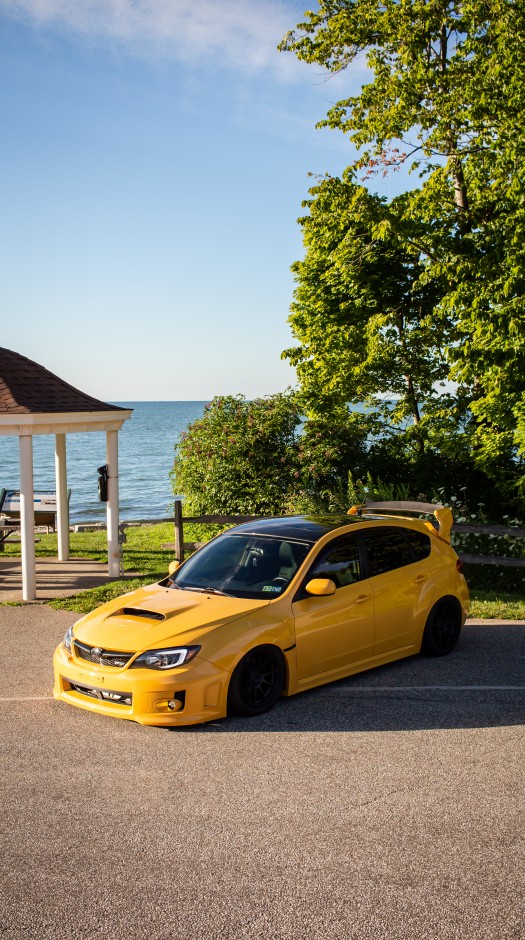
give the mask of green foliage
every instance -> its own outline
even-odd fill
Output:
[[[303,422],[301,416],[303,398],[293,392],[248,402],[241,396],[215,399],[207,408],[203,418],[193,423],[178,442],[172,478],[174,492],[185,494],[184,515],[239,514],[282,514],[286,512],[347,510],[346,482],[349,469],[358,475],[365,471],[369,427],[365,415],[349,412],[348,408],[335,408],[323,415],[313,415]]]
[[[465,154],[491,152],[504,118],[518,121],[523,104],[523,58],[524,12],[522,4],[501,0],[463,0],[327,0],[319,0],[319,10],[305,14],[306,20],[284,38],[280,49],[293,51],[299,59],[320,65],[335,73],[348,68],[355,60],[364,56],[372,77],[356,95],[337,102],[330,110],[324,124],[344,130],[358,147],[367,147],[360,164],[369,167],[370,155],[375,155],[386,168],[412,156],[417,165],[433,168],[441,156],[449,161],[448,170],[453,175]],[[410,135],[409,154],[392,144]]]
[[[525,5],[507,0],[423,0],[320,0],[318,10],[305,14],[305,21],[286,36],[280,47],[336,73],[365,57],[371,77],[358,93],[334,104],[323,123],[346,132],[361,152],[353,168],[340,180],[328,180],[313,190],[307,219],[302,220],[307,256],[295,269],[298,282],[291,318],[293,330],[301,345],[286,354],[297,365],[307,398],[314,400],[317,392],[368,401],[379,421],[386,417],[378,399],[383,389],[399,398],[399,406],[388,419],[389,428],[411,418],[413,425],[395,438],[397,450],[413,463],[426,453],[473,466],[507,493],[515,492],[525,456],[525,174]],[[405,162],[420,172],[421,187],[388,203],[366,194],[357,185],[357,175],[368,181],[378,172],[389,173]],[[399,312],[408,328],[404,339],[395,318]],[[394,389],[404,379],[406,389]]]
[[[394,434],[411,453],[423,454],[430,441],[457,430],[458,414],[454,425],[450,418],[454,408],[457,413],[460,399],[438,389],[449,377],[448,351],[457,338],[452,318],[436,316],[436,304],[445,289],[438,279],[424,280],[425,268],[418,242],[424,236],[406,216],[408,197],[400,197],[389,204],[354,182],[353,174],[347,170],[342,179],[327,178],[310,190],[312,198],[306,203],[310,214],[301,219],[306,250],[304,260],[293,265],[297,283],[290,321],[294,335],[302,344],[283,353],[297,367],[303,402],[308,414],[324,414],[329,407],[365,404],[369,435]]]
[[[312,416],[304,424],[298,443],[298,467],[294,473],[294,485],[289,495],[287,506],[288,512],[346,512],[350,505],[347,482],[349,470],[359,476],[366,470],[366,439],[368,430],[367,423],[359,413],[352,414],[346,408],[319,416]]]
[[[185,495],[184,511],[186,515],[219,514],[269,514],[283,512],[298,471],[297,429],[300,422],[300,414],[294,393],[288,392],[248,402],[242,395],[215,398],[206,408],[203,418],[194,422],[180,440],[177,446],[174,467],[171,475],[174,493]]]

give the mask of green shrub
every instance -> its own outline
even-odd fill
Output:
[[[174,466],[171,476],[174,493],[185,496],[184,515],[221,514],[279,514],[284,512],[291,491],[295,484],[299,465],[298,458],[297,429],[300,423],[300,412],[293,392],[288,392],[250,401],[240,395],[215,398],[206,408],[203,418],[194,422],[178,441]]]

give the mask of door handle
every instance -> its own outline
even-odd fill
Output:
[[[427,580],[427,576],[423,575],[418,575],[414,580],[414,584],[417,584],[422,583]]]
[[[362,594],[355,598],[354,603],[357,604],[361,604],[368,600],[370,598],[370,594]]]

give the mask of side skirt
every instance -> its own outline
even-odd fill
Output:
[[[419,653],[421,644],[417,643],[369,658],[339,668],[302,679],[297,679],[292,688],[291,682],[288,690],[284,694],[289,696],[314,687],[325,684],[393,662]]]

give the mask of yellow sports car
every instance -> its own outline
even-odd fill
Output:
[[[69,629],[54,655],[55,698],[91,711],[153,725],[188,725],[222,718],[229,714],[259,715],[274,705],[280,695],[289,695],[421,652],[441,656],[454,650],[468,612],[469,596],[460,561],[449,543],[452,515],[449,509],[437,508],[435,523],[421,519],[388,515],[378,503],[336,516],[299,516],[261,520],[241,525],[213,539],[180,566],[173,562],[167,579],[118,598],[89,613]],[[421,504],[401,504],[405,512]]]

